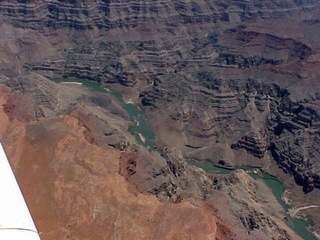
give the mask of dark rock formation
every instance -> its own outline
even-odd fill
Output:
[[[160,2],[154,0],[151,4],[143,2],[126,1],[128,2],[97,0],[91,1],[83,0],[63,1],[59,0],[51,1],[41,1],[37,0],[23,1],[17,0],[8,2],[1,0],[0,13],[17,26],[36,28],[45,27],[49,27],[54,29],[65,28],[70,28],[78,30],[92,29],[95,28],[107,30],[118,28],[135,28],[147,23],[163,22],[169,27],[175,27],[181,24],[197,24],[223,22],[241,22],[259,17],[264,19],[271,18],[296,17],[297,15],[302,18],[301,12],[305,13],[313,12],[315,8],[319,6],[317,0],[299,1],[292,0],[288,1],[283,0],[275,2],[273,1],[257,2],[253,1],[236,1],[226,0],[215,3],[202,0],[197,2],[173,1]]]
[[[119,173],[127,179],[132,184],[138,188],[136,189],[140,192],[150,193],[165,201],[172,202],[178,202],[187,197],[195,194],[204,198],[206,191],[207,185],[210,185],[210,179],[195,173],[189,168],[187,163],[173,155],[163,151],[162,156],[156,153],[151,153],[142,149],[137,152],[133,153],[126,153],[122,154],[120,164]]]
[[[253,134],[249,134],[251,135],[246,135],[242,137],[239,141],[231,145],[231,147],[235,149],[239,149],[243,148],[244,149],[248,152],[260,158],[263,157],[267,149],[267,143],[264,138],[264,135],[262,134],[257,135]]]

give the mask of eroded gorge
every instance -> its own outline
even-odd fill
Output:
[[[286,220],[284,211],[264,183],[251,178],[245,171],[239,170],[226,175],[206,172],[188,164],[184,159],[194,159],[221,167],[256,166],[277,177],[288,189],[284,196],[292,208],[319,204],[320,184],[320,119],[319,115],[320,87],[318,82],[320,73],[320,2],[315,0],[296,1],[290,0],[268,1],[88,1],[82,0],[68,1],[0,1],[0,43],[1,121],[0,136],[19,180],[44,239],[169,239],[299,239]],[[118,98],[106,93],[91,91],[79,85],[53,82],[57,79],[80,79],[93,82],[110,91],[121,93],[125,101],[133,103],[141,109],[154,136],[156,150],[141,146],[127,129],[135,124]],[[320,208],[301,210],[300,217],[311,220],[310,230],[320,235]],[[29,182],[37,182],[37,189],[29,187]]]

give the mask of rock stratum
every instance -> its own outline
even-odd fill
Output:
[[[206,173],[195,173],[176,159],[176,153],[160,156],[137,147],[127,130],[130,123],[129,116],[116,101],[102,94],[95,95],[85,94],[79,89],[72,93],[70,87],[47,82],[47,79],[78,78],[98,82],[101,86],[121,91],[126,98],[140,104],[145,113],[154,134],[158,150],[175,149],[185,157],[209,161],[216,164],[260,166],[267,170],[273,168],[274,162],[282,169],[286,180],[292,177],[313,200],[319,195],[320,183],[320,150],[319,113],[320,89],[318,81],[320,73],[320,4],[318,0],[240,1],[118,1],[86,0],[54,1],[20,0],[16,1],[0,1],[0,23],[1,37],[0,70],[3,83],[14,92],[3,107],[10,123],[15,122],[28,126],[35,121],[58,121],[57,131],[71,119],[85,130],[74,138],[85,138],[87,146],[95,146],[116,155],[112,162],[119,165],[119,179],[125,179],[131,194],[155,195],[162,201],[175,203],[179,207],[188,203],[191,194],[206,200],[207,184],[200,181]],[[236,208],[247,201],[240,191],[235,190],[229,195],[220,190],[224,200],[233,202],[231,214],[252,234],[267,233],[269,228],[264,219],[269,213],[263,211],[263,217],[256,219],[257,209],[251,209],[251,215],[242,216]],[[225,226],[223,220],[233,221],[217,211],[215,218],[217,234],[237,234],[226,226],[223,231],[218,226]],[[79,163],[75,154],[70,156],[69,167],[75,171],[74,165],[85,165],[90,174],[95,174],[101,168],[92,163]],[[208,219],[200,214],[211,205],[201,201],[198,218]],[[239,172],[233,178],[243,187],[244,174]],[[50,168],[64,176],[69,174],[52,163]],[[49,150],[58,151],[57,139]],[[175,235],[158,235],[162,238],[174,239]],[[66,152],[62,150],[58,158],[50,158],[49,162],[59,159]],[[120,239],[125,236],[120,233],[109,238]],[[27,135],[13,131],[11,137]],[[186,170],[177,173],[176,164]],[[18,160],[23,152],[12,154]],[[166,208],[159,200],[152,198],[154,202]],[[209,230],[207,221],[200,227]],[[8,140],[7,147],[17,140]],[[149,229],[155,239],[160,237]],[[197,239],[205,239],[205,235],[199,235]],[[71,189],[79,179],[70,184]],[[212,200],[216,195],[208,193]],[[283,173],[274,173],[283,178]],[[103,160],[97,158],[97,165]],[[75,145],[74,149],[83,148]],[[239,199],[233,194],[240,194]]]
[[[304,1],[221,1],[217,3],[205,1],[181,1],[153,2],[129,1],[125,2],[109,1],[1,1],[0,12],[4,29],[9,24],[15,26],[18,32],[29,31],[28,35],[2,51],[15,53],[16,70],[33,71],[53,77],[73,77],[90,79],[103,85],[114,83],[130,87],[123,90],[129,92],[133,89],[145,107],[159,146],[173,146],[184,152],[186,156],[238,164],[235,149],[241,149],[258,158],[263,158],[268,151],[282,169],[293,175],[297,183],[303,186],[305,193],[319,187],[319,145],[319,114],[318,110],[319,92],[317,81],[319,74],[319,1]],[[8,74],[12,74],[12,58],[1,65]],[[173,130],[176,137],[162,137]],[[218,152],[222,153],[221,159],[216,159]],[[32,54],[29,49],[34,49],[38,54]],[[37,43],[32,40],[38,34]]]
[[[77,85],[57,84],[38,74],[31,74],[22,79],[1,78],[0,116],[1,121],[0,136],[20,185],[36,223],[42,239],[253,239],[300,239],[288,226],[283,218],[284,212],[269,188],[262,183],[251,178],[242,170],[226,176],[216,176],[190,166],[182,159],[168,150],[159,154],[129,142],[135,142],[126,130],[129,121],[124,112],[113,97],[103,94],[98,98],[110,103],[102,106],[92,99],[98,94]],[[82,100],[79,105],[79,95]]]

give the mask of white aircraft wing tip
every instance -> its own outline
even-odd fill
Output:
[[[2,146],[0,142],[0,210],[0,240],[40,240],[40,238],[28,208],[26,204],[24,199],[7,158]]]
[[[0,229],[0,239],[7,240],[40,240],[38,233],[32,231],[14,230],[15,229],[6,230],[2,229],[1,231]]]

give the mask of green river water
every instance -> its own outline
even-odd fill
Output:
[[[85,80],[81,79],[65,78],[63,79],[54,79],[55,82],[75,82],[82,83],[82,85],[95,91],[106,93],[113,95],[121,104],[123,108],[127,111],[131,120],[134,124],[129,127],[129,131],[135,138],[137,142],[146,147],[151,147],[149,148],[154,149],[155,144],[154,143],[154,138],[152,133],[149,129],[149,127],[141,109],[134,104],[130,103],[126,103],[123,99],[122,95],[118,92],[108,91],[100,86],[98,83]]]
[[[130,119],[135,123],[129,127],[129,131],[135,138],[139,143],[146,147],[150,147],[153,150],[155,146],[154,141],[154,137],[152,133],[149,129],[149,127],[141,109],[134,104],[125,102],[121,94],[117,92],[108,91],[100,86],[98,83],[80,79],[73,79],[70,78],[66,79],[53,80],[59,82],[77,82],[82,83],[82,85],[96,91],[107,93],[112,95],[119,100],[123,107],[128,112]],[[241,167],[241,169],[245,170],[252,178],[257,179],[262,179],[268,187],[272,188],[272,191],[280,205],[284,208],[290,227],[301,237],[306,240],[318,240],[307,229],[308,225],[306,221],[290,217],[288,213],[288,207],[282,199],[282,195],[285,191],[285,187],[278,179],[259,169],[250,167]],[[200,162],[191,160],[187,160],[190,164],[203,169],[208,172],[213,172],[223,174],[228,174],[236,169],[228,169],[216,167],[209,162]]]
[[[282,198],[282,196],[286,189],[284,185],[275,177],[257,168],[252,167],[248,166],[240,167],[233,169],[227,169],[214,166],[213,164],[207,161],[200,162],[193,160],[187,160],[190,164],[203,169],[208,172],[213,172],[221,174],[227,174],[238,169],[242,169],[248,173],[252,178],[257,179],[262,179],[267,186],[271,189],[278,202],[282,206],[286,213],[286,217],[289,223],[289,226],[301,237],[306,240],[317,240],[313,234],[307,230],[308,225],[306,221],[299,219],[291,217],[288,212],[289,208]]]

